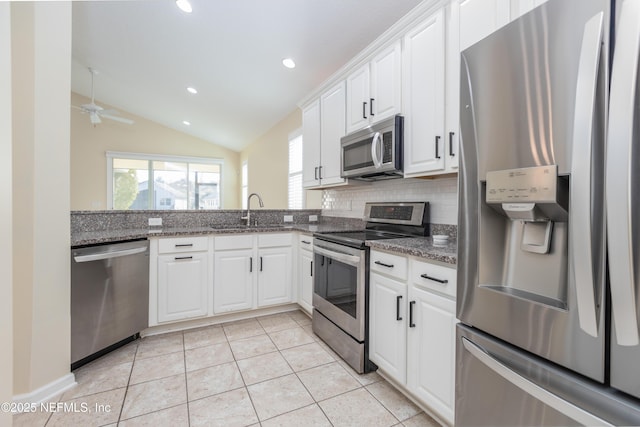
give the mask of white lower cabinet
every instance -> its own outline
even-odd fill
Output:
[[[215,315],[233,311],[251,309],[253,306],[253,249],[238,249],[236,250],[216,251],[214,257],[214,302],[213,306]]]
[[[283,234],[270,234],[221,236],[215,238],[214,273],[214,313],[218,314],[292,302],[292,237],[290,233]]]
[[[177,321],[203,317],[209,314],[211,263],[209,257],[209,238],[205,236],[197,237],[189,237],[152,240],[150,245],[152,256],[156,255],[150,265],[152,270],[150,274],[150,314],[149,325],[160,323]]]
[[[369,358],[383,371],[400,383],[405,383],[407,363],[406,356],[406,343],[407,339],[406,324],[407,284],[390,278],[377,273],[370,273],[370,297],[369,338],[370,342],[369,351]]]
[[[301,235],[298,242],[298,267],[297,271],[298,275],[298,304],[307,312],[311,314],[313,310],[312,302],[313,292],[313,236]]]
[[[412,326],[408,328],[407,347],[407,384],[409,391],[449,422],[453,423],[454,417],[455,357],[455,301],[411,285],[409,292]]]
[[[369,357],[385,375],[393,379],[398,385],[431,410],[444,421],[453,425],[454,419],[455,352],[455,301],[449,294],[449,288],[455,288],[455,270],[421,260],[408,258],[408,279],[403,274],[371,267],[369,312]],[[380,263],[398,266],[398,255],[377,251],[371,251],[371,260],[376,260]],[[425,286],[425,281],[437,283],[441,288]]]
[[[282,304],[292,302],[292,251],[291,246],[288,247],[262,248],[258,250],[258,281],[257,285],[258,293],[258,307],[263,307],[271,305]]]

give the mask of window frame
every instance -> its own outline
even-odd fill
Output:
[[[301,138],[301,157],[300,161],[302,166],[299,172],[292,173],[290,169],[289,170],[291,161],[287,156],[287,171],[288,169],[287,178],[287,203],[288,209],[304,209],[306,204],[306,193],[303,182],[304,178],[304,145],[302,128],[299,128],[292,132],[288,136],[288,152],[290,155],[291,149],[291,144],[294,139]],[[291,177],[293,175],[300,175],[301,189],[301,206],[298,208],[291,208],[291,201],[289,200],[290,190],[291,190],[289,186]]]
[[[224,209],[223,202],[223,185],[224,159],[216,158],[167,155],[110,151],[106,151],[107,175],[107,210],[114,210],[113,205],[113,159],[141,160],[148,161],[151,165],[153,161],[164,162],[168,162],[193,163],[218,165],[220,169],[220,183],[219,187],[220,205],[220,209]],[[199,209],[193,209],[194,212]],[[192,211],[192,209],[187,210]]]

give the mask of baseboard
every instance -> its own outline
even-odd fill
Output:
[[[15,395],[13,398],[13,402],[18,403],[40,403],[49,401],[76,385],[75,376],[72,372],[41,387],[29,393]]]
[[[139,333],[143,337],[157,335],[203,327],[262,316],[287,312],[297,310],[302,308],[296,303],[289,303],[289,304],[274,306],[263,308],[212,316],[199,319],[168,323],[168,324],[153,326]]]

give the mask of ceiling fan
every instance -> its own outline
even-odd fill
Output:
[[[84,113],[89,114],[90,121],[94,126],[102,122],[102,118],[108,119],[131,125],[135,122],[129,119],[117,116],[119,112],[112,109],[106,110],[94,103],[94,77],[98,72],[89,66],[88,69],[91,74],[91,103],[78,106],[71,105],[72,107],[80,110]]]

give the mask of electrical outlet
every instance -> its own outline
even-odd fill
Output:
[[[148,225],[151,226],[162,226],[162,218],[149,218],[148,221]]]
[[[284,215],[284,222],[293,222],[293,215]]]
[[[318,216],[316,215],[309,215],[309,222],[317,222],[318,220]]]

